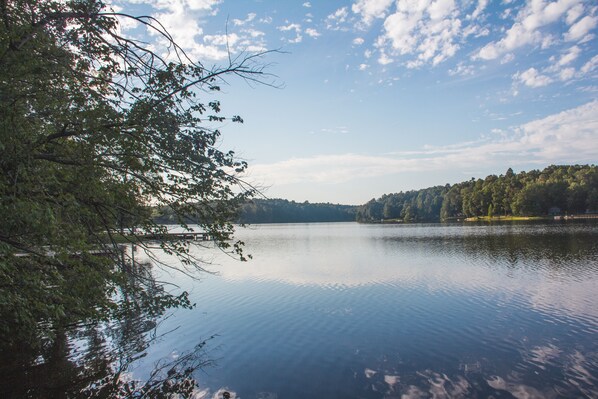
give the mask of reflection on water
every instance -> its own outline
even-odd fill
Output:
[[[205,312],[201,317],[188,313],[177,318],[188,335],[201,330],[222,332],[220,367],[211,371],[202,383],[213,392],[226,385],[244,397],[263,397],[266,393],[280,397],[363,397],[367,398],[482,397],[509,398],[598,397],[598,349],[594,341],[598,333],[598,233],[595,224],[417,225],[393,226],[345,224],[319,225],[275,225],[254,227],[240,232],[255,260],[247,264],[231,262],[225,258],[214,259],[221,276],[211,277],[195,288],[194,299]]]
[[[71,367],[95,361],[108,379],[120,371],[123,381],[147,381],[134,386],[152,386],[154,380],[165,382],[171,374],[193,398],[225,398],[225,391],[232,398],[465,398],[474,397],[517,398],[598,397],[598,224],[406,225],[365,225],[349,224],[264,225],[238,231],[254,260],[244,264],[198,247],[196,255],[214,260],[210,268],[220,275],[207,275],[199,284],[181,275],[164,273],[156,279],[172,281],[191,292],[191,300],[197,304],[194,310],[178,310],[169,317],[126,322],[118,333],[80,336],[70,341],[92,353],[115,343],[126,348],[126,356],[113,353],[87,359],[69,357]],[[191,353],[202,353],[186,366],[176,362]],[[208,347],[197,345],[204,337],[212,337]],[[166,263],[175,261],[165,255],[160,260]]]
[[[163,316],[165,309],[158,301],[164,298],[164,286],[156,281],[152,272],[152,264],[145,262],[128,262],[122,265],[128,270],[118,287],[115,316],[102,321],[79,322],[72,326],[54,326],[52,335],[45,336],[40,346],[18,341],[19,337],[10,341],[18,343],[19,348],[0,346],[0,398],[148,398],[169,397],[174,394],[189,398],[199,390],[194,374],[199,370],[213,365],[213,361],[206,355],[207,340],[200,342],[183,353],[165,358],[155,363],[146,375],[140,379],[133,375],[131,367],[145,357],[152,344],[162,339],[166,334],[158,333],[160,320],[164,321]]]

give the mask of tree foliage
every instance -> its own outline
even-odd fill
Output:
[[[239,214],[239,221],[242,223],[299,223],[322,222],[346,222],[355,220],[355,206],[326,203],[320,203],[298,202],[281,199],[255,199],[242,205]]]
[[[301,223],[324,222],[344,222],[355,221],[355,214],[356,206],[325,203],[296,202],[283,199],[275,199],[255,198],[240,205],[238,211],[237,222],[241,224],[282,223]],[[176,223],[177,215],[168,207],[166,208],[153,208],[154,219],[157,223],[166,224],[171,224]],[[193,218],[187,218],[187,223],[197,223]]]
[[[174,211],[175,220],[185,226],[184,215],[194,217],[222,249],[242,255],[241,242],[231,242],[234,217],[239,204],[253,195],[254,190],[237,177],[248,165],[233,154],[218,148],[219,126],[225,119],[242,123],[240,116],[222,114],[217,90],[225,77],[237,76],[254,81],[266,82],[259,53],[231,59],[222,67],[208,67],[189,58],[154,18],[131,16],[112,11],[99,0],[0,0],[0,234],[0,333],[3,337],[37,335],[40,329],[50,329],[69,320],[98,316],[114,308],[114,293],[124,271],[115,267],[115,260],[121,258],[116,232],[159,232],[164,228],[156,224],[148,210],[150,206],[167,206]],[[158,48],[122,34],[119,19],[126,19],[150,31],[166,45]],[[186,268],[201,269],[201,263],[191,257],[185,243],[163,242],[162,249],[180,256]],[[162,295],[161,304],[186,304],[185,299]],[[134,235],[126,235],[127,239],[144,246]]]
[[[491,175],[483,179],[473,179],[452,185],[439,186],[418,190],[384,195],[378,199],[372,199],[357,210],[357,220],[362,221],[377,221],[389,219],[405,221],[434,221],[477,216],[541,216],[553,213],[564,213],[575,214],[598,211],[598,167],[593,165],[552,165],[541,171],[537,170],[515,174],[510,167],[504,175]]]

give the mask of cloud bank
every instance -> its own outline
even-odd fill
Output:
[[[406,172],[443,171],[450,169],[461,170],[474,168],[493,167],[502,169],[506,166],[527,165],[531,164],[594,163],[598,161],[598,101],[593,101],[584,105],[523,124],[508,131],[495,132],[491,138],[482,138],[476,141],[437,147],[427,146],[421,150],[379,155],[366,155],[353,153],[320,155],[303,158],[296,158],[268,164],[257,164],[250,167],[249,172],[250,178],[270,185],[283,185],[310,182],[334,184],[360,179],[392,175]]]

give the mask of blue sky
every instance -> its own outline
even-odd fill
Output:
[[[517,171],[541,168],[551,164],[598,163],[598,4],[593,0],[472,0],[358,0],[354,1],[194,0],[122,0],[111,3],[118,10],[157,17],[190,55],[207,65],[227,63],[227,43],[233,55],[277,49],[282,52],[267,55],[264,60],[280,88],[266,87],[232,79],[219,96],[225,114],[241,114],[245,124],[223,124],[221,148],[231,149],[250,163],[245,179],[262,188],[266,196],[300,201],[360,204],[383,194],[467,180],[505,172],[509,166]],[[139,31],[125,24],[123,29],[139,35]]]

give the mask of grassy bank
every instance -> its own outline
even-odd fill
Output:
[[[517,221],[540,220],[550,220],[554,217],[546,216],[489,216],[479,216],[473,217],[463,219],[468,222],[477,221],[489,221],[487,222],[496,221]]]

